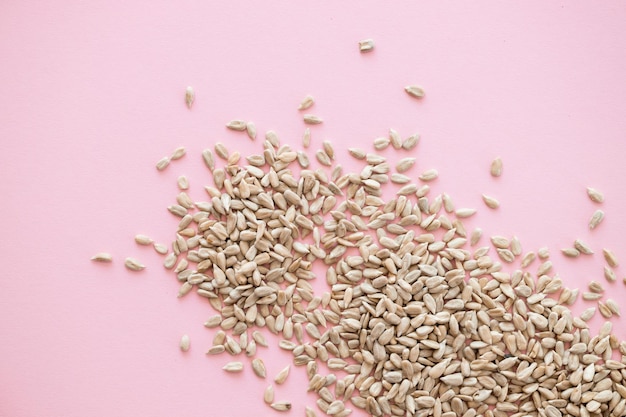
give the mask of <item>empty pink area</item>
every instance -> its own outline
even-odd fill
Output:
[[[372,141],[394,128],[404,137],[420,132],[421,141],[411,153],[382,152],[391,162],[408,155],[418,159],[408,174],[415,178],[426,169],[436,168],[441,176],[431,184],[430,197],[446,191],[458,206],[479,209],[466,228],[481,227],[486,235],[519,236],[525,251],[549,247],[555,269],[567,287],[584,289],[590,280],[602,281],[608,296],[624,304],[626,268],[617,267],[617,283],[604,282],[602,248],[610,248],[626,263],[626,196],[624,192],[626,140],[626,3],[617,2],[421,2],[382,4],[375,2],[275,2],[135,1],[45,2],[5,0],[0,6],[0,194],[2,198],[0,253],[0,416],[242,416],[275,413],[262,403],[263,390],[273,380],[261,381],[249,370],[236,376],[220,370],[231,357],[206,357],[214,333],[202,324],[214,311],[194,293],[177,300],[178,282],[152,248],[136,246],[132,236],[141,232],[169,245],[177,222],[164,208],[175,202],[177,176],[188,175],[193,199],[208,199],[203,187],[211,181],[199,153],[219,141],[244,155],[262,150],[261,143],[224,127],[230,119],[254,120],[260,134],[273,128],[284,142],[299,150],[305,126],[297,106],[304,95],[313,94],[317,103],[308,111],[323,118],[325,123],[312,127],[311,159],[323,140],[331,140],[344,171],[362,169],[345,151],[352,146],[373,152]],[[293,401],[292,415],[303,415],[305,405],[314,406],[315,397],[307,394],[304,368],[292,369],[288,384],[276,388],[276,399]],[[275,337],[269,349],[258,348],[271,377],[291,361],[291,356],[277,349]],[[578,238],[587,241],[597,254],[568,260],[558,252]],[[187,155],[159,173],[154,164],[179,146],[187,147]],[[125,270],[124,257],[135,256],[148,266],[141,274]],[[586,227],[591,214],[600,207],[607,213],[604,222],[593,232]],[[505,162],[502,178],[489,176],[489,162],[498,155]],[[427,95],[419,101],[403,92],[407,84],[422,84]],[[587,185],[603,191],[607,200],[600,206],[586,198]],[[108,266],[88,261],[98,251],[111,251],[115,261]],[[184,107],[184,90],[189,84],[195,88],[197,99],[191,111]],[[501,208],[490,211],[480,199],[483,192],[499,199]],[[360,54],[357,42],[372,37],[376,45],[372,53]],[[183,354],[177,346],[184,333],[191,337],[191,349]],[[613,332],[626,339],[624,322],[616,317]],[[578,312],[592,304],[580,302],[574,308]],[[596,316],[591,325],[596,330],[603,320]],[[322,275],[316,288],[325,289]]]

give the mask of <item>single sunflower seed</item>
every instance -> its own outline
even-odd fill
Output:
[[[278,401],[280,402],[275,402],[269,405],[275,410],[278,411],[288,411],[290,410],[292,406],[290,402],[284,401]]]
[[[185,101],[188,108],[191,109],[192,106],[195,100],[195,94],[194,89],[190,86],[188,86],[185,91]]]
[[[610,250],[605,248],[604,250],[603,248],[603,255],[607,263],[610,267],[614,268],[618,266],[618,262],[617,258],[614,253]]]
[[[360,52],[368,52],[372,51],[374,47],[374,43],[373,39],[365,39],[360,41],[359,42],[359,48]]]
[[[497,177],[501,176],[503,167],[502,159],[499,156],[492,161],[491,165],[490,172],[493,177]]]
[[[482,198],[486,206],[492,209],[496,209],[498,208],[500,204],[498,200],[495,198],[484,194],[483,193]]]
[[[407,158],[402,158],[396,165],[396,171],[399,173],[403,173],[409,170],[414,164],[416,160],[416,158],[409,157]]]
[[[261,378],[265,378],[266,376],[266,369],[263,361],[259,358],[256,358],[252,360],[252,367],[254,372],[257,376]]]
[[[298,110],[305,110],[311,107],[314,103],[314,99],[311,95],[307,95],[301,102],[298,108]]]
[[[580,239],[576,239],[574,242],[574,246],[581,254],[590,255],[594,253],[592,249],[583,241]]]
[[[279,372],[274,379],[274,381],[278,384],[283,384],[286,380],[289,374],[290,370],[290,366],[288,365]]]
[[[246,125],[246,132],[248,136],[251,140],[255,140],[257,136],[257,130],[255,124],[252,122],[247,122]]]
[[[96,254],[91,258],[92,261],[101,262],[112,262],[112,258],[111,254],[104,252],[100,252]]]
[[[425,94],[424,90],[422,87],[415,85],[410,85],[405,87],[405,91],[411,96],[417,98],[423,98]]]
[[[596,210],[592,216],[589,222],[589,228],[592,230],[596,228],[602,221],[604,217],[604,212],[601,210]]]
[[[324,121],[321,118],[315,115],[311,114],[304,114],[303,119],[306,124],[320,124]]]
[[[156,166],[157,170],[161,171],[165,169],[170,163],[170,158],[168,157],[163,157],[163,158],[159,160],[156,164]]]
[[[598,203],[603,203],[604,201],[604,197],[602,193],[596,189],[591,187],[587,187],[587,194],[591,201]]]
[[[190,346],[190,339],[188,335],[186,334],[184,334],[181,338],[179,345],[181,350],[181,351],[186,352],[189,350]]]
[[[125,266],[129,269],[133,271],[140,271],[144,269],[145,269],[145,265],[144,265],[136,259],[131,257],[127,257],[125,261]]]
[[[245,131],[247,127],[247,123],[243,120],[236,119],[230,121],[226,123],[226,127],[229,129],[237,131]]]
[[[237,372],[241,372],[243,369],[243,364],[240,362],[234,361],[226,364],[222,369],[225,371],[233,373]]]
[[[136,243],[137,243],[141,245],[151,245],[154,241],[149,237],[145,235],[141,234],[137,234],[134,239]]]

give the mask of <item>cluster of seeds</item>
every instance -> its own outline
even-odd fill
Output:
[[[475,248],[483,233],[478,227],[468,236],[462,220],[475,214],[476,209],[456,207],[447,193],[430,197],[427,182],[438,177],[437,170],[426,170],[415,183],[405,173],[415,164],[415,157],[401,158],[394,167],[384,156],[354,148],[348,152],[363,164],[360,172],[343,172],[331,143],[324,141],[314,155],[322,168],[312,169],[306,153],[282,144],[273,130],[266,134],[262,152],[244,157],[219,143],[201,154],[214,182],[206,187],[207,201],[193,201],[185,191],[190,187],[186,177],[178,178],[180,193],[168,210],[180,219],[171,251],[144,235],[136,235],[137,244],[154,246],[181,283],[179,297],[194,291],[217,311],[204,326],[218,329],[208,353],[251,356],[251,368],[260,379],[268,375],[256,348],[269,346],[260,329],[264,328],[280,337],[279,348],[292,352],[294,366],[306,368],[310,390],[318,394],[317,408],[329,416],[346,417],[355,406],[374,416],[494,417],[515,416],[623,416],[626,412],[626,343],[617,339],[608,320],[597,335],[592,335],[586,322],[594,316],[595,306],[576,318],[567,306],[575,303],[579,291],[567,289],[553,272],[547,249],[523,254],[519,239],[493,235],[489,246]],[[419,134],[403,139],[392,129],[387,137],[374,140],[374,149],[381,150],[390,145],[402,152],[412,151],[419,141]],[[323,263],[329,290],[317,295],[311,283],[316,277],[312,268]],[[274,386],[266,388],[263,401],[279,412],[291,410],[291,402],[274,400]],[[257,130],[252,122],[233,120],[226,127],[246,132],[253,141]],[[594,253],[582,240],[575,240],[574,247],[562,250],[567,257]],[[618,304],[610,298],[597,306],[604,318],[619,314]],[[592,282],[582,298],[599,301],[605,291],[598,282]],[[614,281],[615,254],[605,249],[606,278]],[[159,170],[186,153],[180,148],[157,164]],[[244,370],[243,361],[230,361],[222,368],[230,373]],[[290,371],[289,365],[273,378],[276,384],[285,383]],[[387,186],[397,187],[396,198],[384,199],[382,190]],[[128,257],[125,265],[134,271],[145,268],[139,261]],[[491,165],[492,176],[502,175],[502,161],[498,158]],[[298,109],[307,110],[315,102],[308,95]],[[488,208],[498,208],[497,199],[483,196]],[[190,348],[189,337],[184,335],[179,345],[184,352]],[[604,198],[592,188],[588,196],[598,203]],[[423,90],[406,87],[409,95],[423,97]],[[317,116],[303,115],[307,124],[322,122]],[[597,211],[589,227],[596,227],[603,217]],[[307,149],[312,140],[308,128],[302,141]],[[93,260],[110,261],[111,255],[100,253]],[[363,42],[360,50],[371,50],[373,43]],[[520,268],[504,268],[518,259]],[[315,416],[315,411],[307,406],[306,417]],[[538,256],[543,262],[536,268],[531,267]],[[613,359],[618,350],[622,359]]]

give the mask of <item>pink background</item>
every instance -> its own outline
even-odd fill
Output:
[[[266,384],[251,374],[225,375],[220,369],[230,357],[205,357],[213,335],[202,323],[215,312],[197,295],[176,299],[178,282],[160,266],[161,258],[150,248],[139,247],[132,241],[135,233],[145,233],[164,243],[170,242],[176,221],[164,208],[175,200],[177,175],[189,175],[192,196],[202,200],[208,176],[198,154],[219,140],[245,154],[262,146],[223,126],[230,119],[254,120],[261,134],[270,128],[298,149],[304,126],[296,106],[307,93],[317,98],[311,112],[324,117],[324,125],[312,127],[313,152],[325,138],[334,141],[344,167],[350,166],[344,148],[367,145],[393,127],[405,137],[419,131],[423,137],[415,152],[418,161],[411,174],[435,167],[441,172],[431,191],[451,193],[457,205],[481,209],[467,226],[481,225],[486,234],[519,235],[525,250],[551,247],[555,267],[568,286],[583,288],[590,279],[602,281],[603,258],[598,255],[570,260],[556,252],[580,236],[598,251],[609,246],[626,263],[624,179],[626,175],[626,5],[623,1],[585,2],[411,2],[387,4],[376,2],[276,2],[136,1],[44,2],[4,0],[0,6],[0,162],[2,206],[0,252],[0,416],[139,416],[274,415],[261,401]],[[313,405],[315,397],[305,395],[306,378],[302,369],[293,369],[288,384],[277,389],[277,399],[293,400],[291,415],[303,415],[303,405]],[[590,184],[606,193],[606,221],[591,234],[586,221],[597,207],[587,199],[584,188]],[[259,352],[272,376],[290,361],[289,356],[275,349]],[[153,164],[178,146],[186,146],[189,154],[159,174]],[[123,259],[128,255],[140,258],[149,267],[139,275],[124,270]],[[423,84],[428,96],[420,102],[405,95],[404,85]],[[94,265],[88,258],[103,249],[116,256],[112,265]],[[489,162],[500,155],[506,167],[498,181],[488,175]],[[608,286],[613,299],[625,300],[624,267],[617,283]],[[185,109],[183,97],[187,84],[194,86],[198,96],[192,111]],[[374,53],[359,54],[357,40],[372,36],[377,44]],[[481,192],[499,197],[501,209],[492,212],[481,203]],[[182,333],[190,334],[192,349],[183,355],[177,345]],[[626,338],[626,326],[614,319],[616,334]]]

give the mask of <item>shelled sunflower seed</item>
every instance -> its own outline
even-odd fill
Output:
[[[373,50],[374,48],[374,41],[371,39],[365,39],[360,41],[359,42],[359,48],[360,52],[369,52]]]
[[[190,86],[188,86],[185,91],[185,101],[188,108],[191,109],[192,106],[195,100],[195,94],[194,89]]]
[[[164,267],[173,270],[183,295],[195,290],[216,311],[204,325],[218,331],[208,353],[255,356],[257,347],[268,347],[262,328],[277,336],[278,347],[293,356],[293,364],[307,373],[309,390],[318,395],[317,407],[329,416],[344,417],[351,413],[348,403],[374,416],[405,415],[445,417],[490,415],[494,417],[535,415],[560,416],[622,415],[626,409],[625,360],[612,360],[614,349],[626,356],[626,342],[620,342],[606,325],[594,336],[585,321],[591,312],[576,318],[568,308],[580,292],[563,287],[563,281],[553,272],[547,249],[537,251],[543,262],[535,271],[525,269],[537,258],[533,251],[523,256],[521,270],[508,265],[523,253],[518,239],[492,239],[491,245],[474,249],[482,234],[477,227],[468,239],[463,221],[477,212],[473,209],[455,209],[448,194],[432,195],[428,187],[418,189],[403,177],[388,174],[393,163],[382,156],[352,148],[349,152],[361,166],[344,174],[341,168],[312,170],[301,165],[297,152],[269,131],[264,137],[262,155],[244,157],[216,144],[215,152],[227,165],[216,170],[211,153],[202,152],[205,163],[213,173],[213,185],[207,186],[208,200],[195,202],[180,194],[170,210],[180,223],[173,234],[172,252],[164,258]],[[323,265],[329,290],[320,294],[313,289],[314,265]],[[278,411],[289,411],[291,402],[275,400],[272,386],[264,392],[264,401]],[[338,158],[329,142],[319,152],[328,167]],[[597,305],[602,316],[615,315],[616,303],[608,301]],[[251,367],[258,377],[266,377],[264,362],[255,357]],[[400,173],[414,165],[415,158],[405,158],[395,166]],[[243,364],[235,360],[223,368],[231,373],[243,371]],[[388,199],[382,191],[388,186],[407,191]],[[586,291],[584,300],[598,300],[603,294]],[[284,368],[274,381],[285,381],[288,372]]]
[[[101,262],[106,262],[104,263],[112,262],[112,255],[106,252],[99,252],[94,255],[91,259],[92,261]]]

